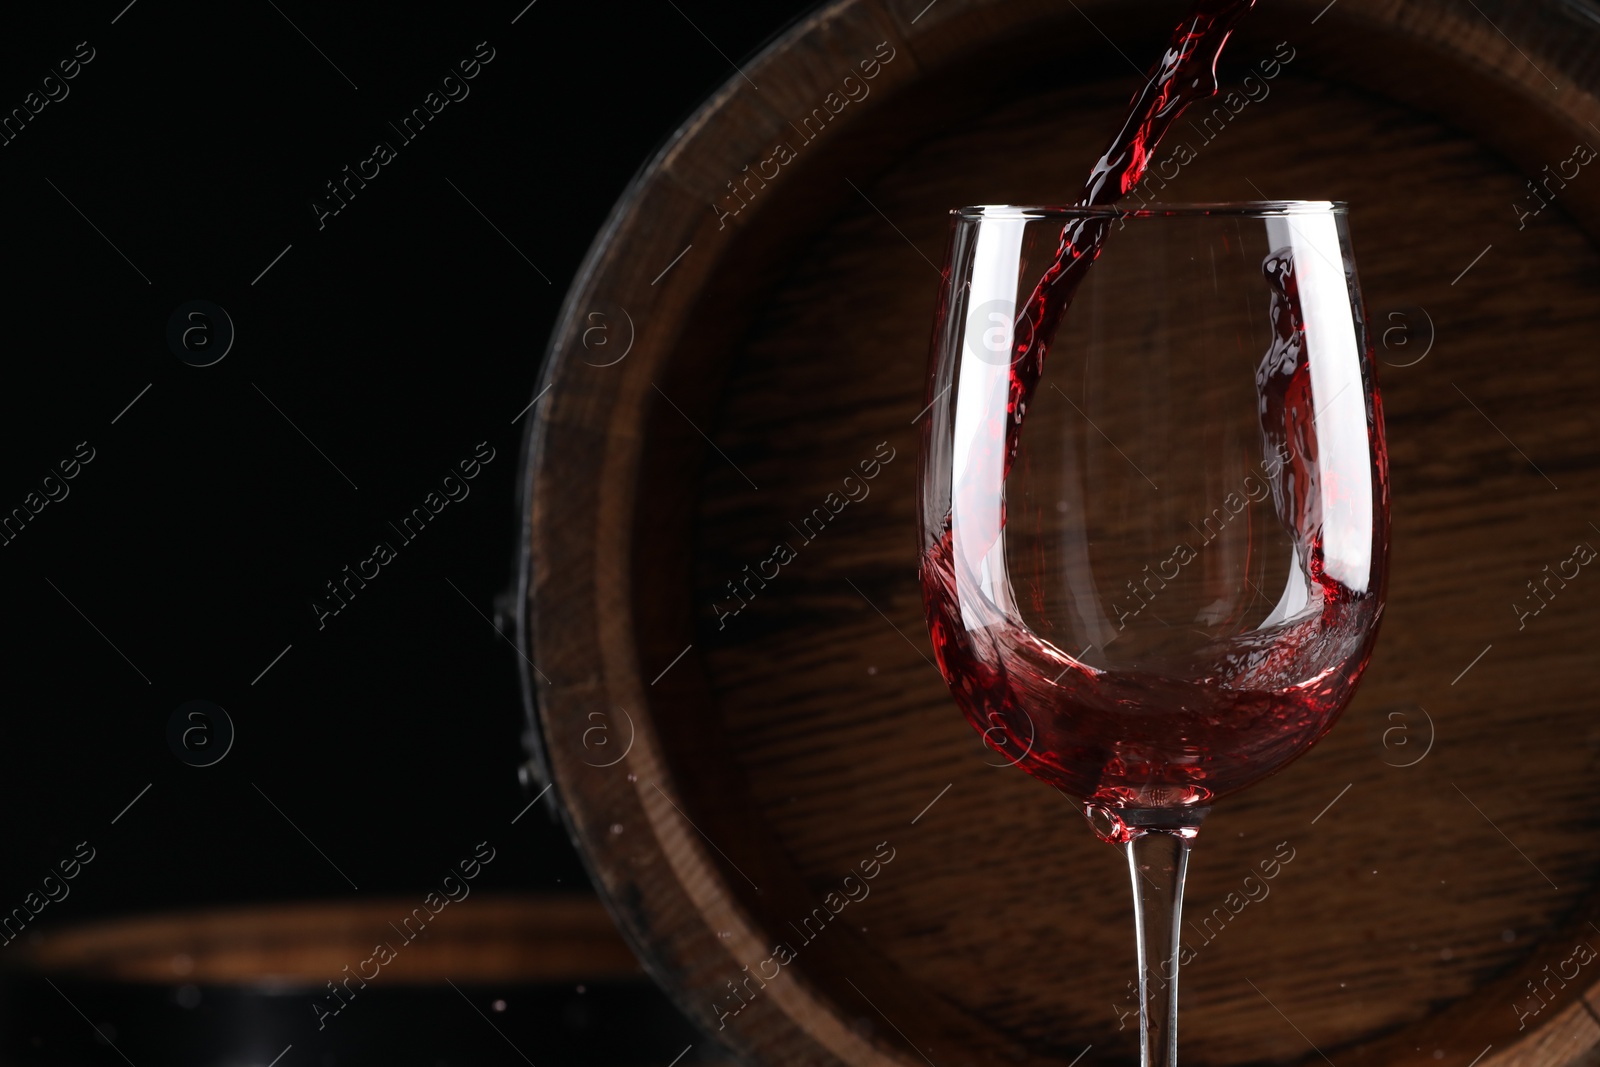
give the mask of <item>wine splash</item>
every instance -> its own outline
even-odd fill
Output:
[[[1014,613],[973,626],[964,621],[956,570],[972,563],[958,560],[950,516],[921,562],[925,605],[940,670],[969,720],[1007,760],[1102,812],[1113,825],[1102,836],[1127,838],[1116,809],[1201,807],[1286,765],[1329,729],[1349,699],[1371,652],[1381,597],[1372,590],[1355,593],[1323,572],[1321,500],[1311,384],[1294,262],[1288,249],[1278,249],[1261,265],[1271,297],[1272,341],[1256,372],[1264,453],[1284,458],[1272,483],[1274,508],[1308,580],[1303,598],[1257,630],[1213,641],[1169,673],[1093,669],[1036,636]],[[1216,64],[1229,36],[1255,0],[1202,0],[1176,29],[1122,125],[1086,181],[1077,206],[1110,205],[1140,182],[1161,138],[1188,104],[1217,94]],[[998,499],[1018,453],[1020,434],[1056,331],[1118,217],[1109,213],[1072,218],[1063,228],[1054,260],[1033,288],[1015,321],[1004,433],[968,442],[996,462],[975,461],[965,466],[972,483],[952,486],[958,498],[970,492]],[[980,589],[976,575],[966,574],[961,585]]]
[[[1217,95],[1216,64],[1237,22],[1253,7],[1255,0],[1200,0],[1191,14],[1174,28],[1166,49],[1131,104],[1123,125],[1092,169],[1076,205],[1095,208],[1113,203],[1140,183],[1160,141],[1188,104]],[[1004,473],[1009,474],[1026,409],[1040,381],[1048,351],[1064,313],[1086,273],[1099,254],[1114,218],[1090,217],[1069,221],[1064,227],[1055,259],[1039,280],[1021,311],[1013,336],[1020,339],[1012,363],[1008,411],[1011,416]]]

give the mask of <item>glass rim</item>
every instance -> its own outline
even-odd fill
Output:
[[[964,219],[1032,219],[1202,217],[1252,217],[1259,218],[1311,214],[1346,215],[1349,202],[1332,200],[1254,200],[1250,201],[1177,203],[1154,202],[1132,206],[1121,204],[1097,206],[1065,205],[970,205],[950,210],[952,215]]]

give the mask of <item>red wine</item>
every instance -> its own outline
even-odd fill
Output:
[[[1188,103],[1217,94],[1216,64],[1234,27],[1256,0],[1199,0],[1191,14],[1174,28],[1166,50],[1148,76],[1144,88],[1134,96],[1123,125],[1091,171],[1078,200],[1079,207],[1109,206],[1136,186],[1143,177],[1160,140]],[[1012,362],[1008,411],[1011,416],[1004,470],[1009,473],[1027,406],[1041,379],[1044,363],[1061,318],[1090,266],[1097,259],[1114,218],[1091,217],[1073,220],[1064,227],[1055,260],[1043,274],[1021,310],[1014,334],[1019,340]]]
[[[1279,770],[1326,732],[1348,701],[1372,649],[1381,596],[1373,591],[1357,594],[1323,573],[1319,484],[1309,369],[1292,257],[1283,249],[1268,256],[1262,268],[1271,296],[1273,339],[1256,375],[1264,451],[1280,459],[1272,487],[1275,510],[1308,577],[1305,606],[1276,626],[1210,641],[1181,659],[1166,658],[1161,671],[1097,670],[1059,651],[1014,617],[969,629],[961,615],[951,519],[923,557],[921,570],[926,610],[939,666],[963,711],[988,742],[1029,773],[1100,809],[1200,806]],[[1216,61],[1232,29],[1254,0],[1204,0],[1173,32],[1168,48],[1084,187],[1080,205],[1109,205],[1139,183],[1161,136],[1188,102],[1216,94]],[[1009,478],[1030,400],[1039,384],[1050,344],[1072,297],[1101,250],[1116,216],[1074,218],[1062,230],[1057,256],[1035,286],[1017,318],[1004,433],[971,447],[1005,450],[1000,479]],[[1000,486],[978,482],[953,486],[958,497],[997,498]],[[968,477],[982,479],[997,463],[967,463]]]
[[[1252,784],[1288,764],[1327,731],[1348,702],[1372,651],[1382,592],[1356,592],[1324,572],[1322,493],[1310,373],[1293,261],[1287,248],[1267,256],[1262,270],[1270,290],[1273,339],[1256,372],[1263,451],[1271,459],[1273,507],[1305,572],[1305,604],[1276,625],[1206,641],[1196,651],[1162,656],[1161,670],[1095,669],[1059,651],[1018,619],[988,616],[980,628],[964,623],[957,581],[958,562],[950,523],[922,562],[922,581],[937,664],[967,717],[991,746],[1032,775],[1109,814],[1120,808],[1169,808],[1202,805]],[[1118,840],[1127,830],[1113,814],[1107,835]],[[962,583],[969,591],[979,583],[969,574]],[[984,493],[985,487],[969,485],[957,491]],[[1382,453],[1381,434],[1372,443]]]
[[[1202,805],[1252,784],[1292,762],[1328,730],[1347,703],[1371,652],[1374,597],[1324,596],[1320,609],[1275,629],[1216,643],[1207,655],[1195,654],[1191,674],[1169,665],[1164,673],[1096,670],[1067,657],[1019,625],[962,630],[953,584],[928,589],[934,646],[940,668],[967,717],[993,747],[1030,774],[1097,808],[1167,808]],[[940,582],[950,571],[928,566],[924,576]]]

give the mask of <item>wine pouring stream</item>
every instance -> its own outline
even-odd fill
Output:
[[[1212,801],[1280,770],[1324,734],[1348,703],[1374,646],[1387,572],[1388,480],[1382,421],[1341,204],[1296,202],[1119,209],[1112,206],[1141,180],[1160,139],[1188,104],[1217,94],[1217,58],[1254,0],[1202,0],[1177,27],[1073,208],[971,208],[958,210],[935,336],[921,479],[922,582],[931,636],[941,672],[967,717],[1008,760],[1080,802],[1096,834],[1124,847],[1135,901],[1143,1067],[1175,1065],[1181,905],[1190,847]],[[1105,609],[1092,554],[1114,541],[1091,504],[1147,535],[1168,519],[1174,493],[1158,501],[1084,488],[1097,483],[1073,438],[1087,422],[1157,492],[1161,488],[1052,380],[1081,422],[1037,426],[1052,392],[1038,393],[1057,331],[1109,240],[1118,253],[1149,258],[1143,274],[1118,266],[1132,290],[1146,285],[1176,307],[1184,284],[1220,301],[1224,282],[1242,294],[1262,342],[1249,355],[1250,376],[1235,387],[1245,329],[1177,331],[1179,341],[1151,342],[1149,328],[1117,353],[1107,394],[1156,369],[1180,383],[1169,426],[1138,396],[1118,432],[1145,436],[1213,490],[1239,474],[1215,457],[1250,436],[1262,449],[1261,471],[1205,531],[1206,560],[1187,541]],[[1008,302],[1033,231],[1061,225],[1053,259],[1030,291]],[[1188,626],[1167,624],[1152,609],[1156,592],[1183,608],[1178,584],[1209,581]],[[1028,510],[1054,470],[1054,510],[1079,522],[1064,535],[1042,533],[1047,520]],[[1075,656],[1039,634],[1064,629],[1089,646]],[[1089,323],[1156,317],[1149,301],[1134,314],[1084,314]],[[1033,436],[1063,435],[1028,453],[1021,433],[1031,408]],[[1225,379],[1233,405],[1204,392]],[[1261,593],[1274,580],[1286,583],[1276,605]],[[1098,643],[1108,663],[1092,667],[1085,656]],[[1254,280],[1225,266],[1248,261]]]

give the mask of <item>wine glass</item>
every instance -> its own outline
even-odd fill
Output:
[[[1282,201],[1124,208],[987,206],[956,210],[932,348],[919,484],[921,574],[928,621],[941,672],[967,718],[1006,759],[1082,803],[1098,835],[1125,848],[1134,895],[1144,1067],[1175,1064],[1180,909],[1189,848],[1211,803],[1280,770],[1322,737],[1348,703],[1373,648],[1386,585],[1389,493],[1381,408],[1342,203]]]

